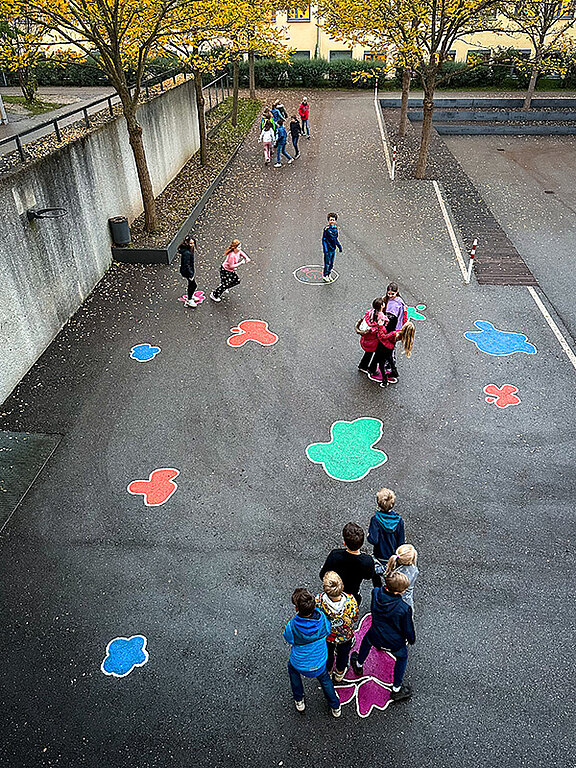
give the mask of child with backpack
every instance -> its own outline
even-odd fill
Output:
[[[304,691],[301,676],[316,678],[320,684],[331,709],[332,715],[338,718],[341,714],[341,705],[326,667],[328,656],[328,648],[326,640],[330,633],[330,623],[325,613],[317,608],[315,598],[307,589],[299,588],[293,592],[292,599],[297,615],[288,621],[283,634],[284,639],[292,646],[288,663],[289,676],[296,709],[300,712],[305,711]]]
[[[328,571],[323,577],[323,592],[316,596],[316,606],[325,613],[330,622],[330,633],[327,639],[328,648],[327,671],[331,673],[336,658],[336,667],[334,673],[334,680],[337,684],[342,681],[348,668],[348,660],[354,637],[354,626],[358,616],[358,605],[354,596],[344,592],[343,581],[335,571]]]

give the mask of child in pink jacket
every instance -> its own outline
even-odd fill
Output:
[[[228,292],[230,288],[238,284],[240,280],[236,274],[236,270],[239,265],[250,262],[250,258],[240,249],[241,243],[239,240],[233,240],[225,253],[225,259],[220,268],[220,285],[210,294],[210,298],[216,302],[220,302],[223,293]]]

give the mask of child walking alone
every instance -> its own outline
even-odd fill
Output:
[[[259,143],[263,143],[264,153],[264,159],[266,166],[271,162],[271,150],[274,140],[275,134],[274,129],[270,120],[267,120],[264,124],[259,139],[258,138]]]
[[[419,570],[417,566],[417,550],[410,544],[403,544],[396,549],[396,553],[389,558],[384,576],[388,576],[394,573],[403,573],[409,580],[409,586],[402,594],[402,600],[408,604],[414,612],[414,603],[413,598],[414,586],[419,574]]]
[[[368,542],[374,545],[374,556],[384,567],[400,545],[405,544],[405,535],[404,522],[401,516],[393,510],[396,498],[395,494],[391,489],[383,488],[378,491],[376,497],[378,509],[369,522]]]
[[[231,242],[225,253],[225,259],[220,268],[220,285],[210,294],[210,298],[216,302],[220,302],[223,293],[241,282],[236,273],[237,267],[252,260],[240,249],[241,243],[237,238]]]
[[[298,588],[293,592],[292,599],[297,615],[288,621],[283,634],[284,639],[292,646],[288,663],[289,677],[296,708],[300,713],[305,710],[304,692],[301,676],[317,678],[328,702],[334,717],[341,717],[341,705],[326,667],[328,656],[328,648],[326,640],[330,633],[330,623],[324,612],[317,608],[314,596],[306,589]]]
[[[323,280],[326,282],[332,282],[334,278],[330,277],[333,268],[336,246],[342,254],[342,247],[338,239],[338,229],[336,225],[338,217],[336,213],[330,212],[327,216],[328,226],[324,227],[322,238],[322,243],[324,258]]]
[[[302,134],[306,136],[309,140],[310,136],[309,123],[309,106],[308,101],[306,97],[304,97],[298,109],[298,113],[301,119],[302,125]]]
[[[358,605],[354,596],[344,592],[343,582],[339,575],[333,571],[328,571],[323,578],[323,592],[316,596],[316,604],[326,615],[330,622],[330,633],[327,639],[328,649],[327,670],[330,675],[336,658],[336,667],[333,678],[336,683],[342,682],[348,667],[348,660],[354,637],[354,626],[358,617]]]

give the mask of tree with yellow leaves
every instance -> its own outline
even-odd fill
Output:
[[[572,44],[567,32],[576,24],[576,2],[572,0],[520,0],[513,2],[504,2],[500,9],[506,20],[504,29],[508,34],[521,33],[529,38],[533,47],[532,55],[527,59],[519,59],[515,62],[517,67],[530,72],[530,79],[525,98],[523,109],[529,110],[535,89],[538,76],[543,73],[562,69],[561,61]]]
[[[156,224],[156,211],[153,191],[142,138],[142,129],[137,118],[143,76],[148,61],[162,52],[167,41],[187,28],[212,27],[211,19],[226,0],[25,0],[27,16],[47,31],[52,31],[76,50],[86,55],[98,54],[94,61],[107,75],[119,96],[135,161],[142,196],[146,231],[154,231]],[[132,69],[132,82],[128,81],[127,71]]]
[[[33,21],[26,13],[27,3],[20,0],[0,0],[0,68],[10,72],[16,72],[19,84],[26,102],[30,103],[34,101],[37,88],[37,84],[35,71],[38,63],[43,56],[43,51],[46,47],[44,28]]]
[[[435,87],[455,41],[468,35],[495,27],[494,11],[499,0],[319,0],[319,10],[325,28],[334,38],[354,41],[368,38],[394,49],[395,55],[407,62],[414,62],[413,70],[421,79],[424,92],[423,106],[424,114],[419,154],[415,175],[417,179],[425,177],[433,114]]]

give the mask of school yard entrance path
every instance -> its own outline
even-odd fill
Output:
[[[2,429],[63,437],[0,535],[0,562],[3,578],[0,646],[3,725],[0,764],[10,766],[158,768],[232,766],[303,768],[363,765],[507,768],[570,765],[573,730],[573,579],[568,578],[574,498],[574,370],[525,288],[464,286],[431,182],[389,183],[371,94],[330,92],[311,102],[312,137],[292,167],[264,168],[254,133],[199,222],[197,280],[206,295],[216,284],[220,255],[232,237],[239,237],[254,263],[241,268],[241,283],[218,306],[207,300],[195,310],[176,301],[185,288],[176,266],[115,267],[3,407]],[[292,707],[281,631],[291,612],[290,595],[296,585],[319,589],[318,570],[349,519],[367,526],[381,485],[395,489],[408,537],[420,553],[421,577],[415,592],[417,645],[411,650],[407,673],[415,698],[363,719],[347,704],[339,721],[333,720],[319,691],[309,683],[304,717]],[[400,382],[384,391],[355,370],[361,355],[353,324],[395,278],[408,305],[419,308],[414,356],[399,359]],[[364,417],[383,422],[383,435],[375,445],[388,459],[357,482],[339,482],[305,456],[307,445],[329,441],[332,424]],[[339,279],[327,286],[297,282],[294,270],[321,263],[320,234],[329,210],[337,210],[344,253],[335,258]],[[269,343],[273,343],[226,344],[246,332]],[[362,613],[370,604],[366,585]]]

